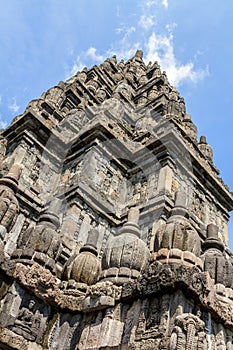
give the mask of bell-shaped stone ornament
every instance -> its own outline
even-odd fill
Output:
[[[160,227],[156,233],[154,245],[154,249],[153,258],[163,263],[180,263],[188,265],[196,265],[202,269],[202,262],[200,258],[201,245],[199,236],[196,230],[192,226],[189,221],[189,217],[186,202],[186,194],[184,190],[181,189],[177,192],[175,205],[171,212],[171,215],[167,222]]]
[[[211,278],[214,279],[214,283],[221,284],[228,288],[233,288],[232,274],[233,276],[233,269],[232,260],[226,257],[224,253],[224,244],[220,238],[218,238],[218,227],[214,224],[209,224],[207,227],[207,237],[202,246],[203,251],[202,258],[204,266],[204,271],[208,271]]]
[[[150,255],[149,249],[144,241],[140,239],[140,232],[138,224],[139,214],[138,208],[130,208],[128,216],[128,220],[119,231],[119,233],[108,241],[102,260],[102,270],[101,279],[108,280],[118,285],[121,285],[127,281],[136,279],[147,267]]]
[[[50,270],[54,274],[58,275],[59,271],[59,268],[57,264],[57,258],[59,255],[59,250],[61,246],[61,239],[60,234],[58,230],[60,223],[58,214],[60,209],[61,199],[55,198],[51,201],[47,210],[40,214],[37,225],[35,227],[29,226],[26,230],[19,238],[17,243],[17,247],[11,255],[11,259],[27,265],[35,262],[40,265]]]
[[[98,253],[97,250],[96,245],[98,238],[98,231],[95,229],[91,229],[89,233],[87,243],[82,247],[80,249],[79,253],[74,255],[69,259],[64,267],[62,275],[62,279],[67,280],[72,279],[80,283],[84,283],[88,285],[92,285],[96,283],[100,274],[101,268],[101,264],[99,258],[97,257]]]

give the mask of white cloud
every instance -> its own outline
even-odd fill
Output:
[[[82,61],[81,57],[78,55],[73,63],[72,67],[70,68],[71,67],[66,67],[65,77],[65,81],[66,80],[70,78],[74,75],[79,71],[82,71],[85,66],[85,65]]]
[[[143,28],[143,29],[147,31],[148,30],[155,25],[154,16],[149,16],[151,15],[145,16],[147,15],[142,15],[140,18],[139,22],[139,26]]]
[[[78,71],[82,71],[86,64],[82,63],[90,60],[94,63],[101,63],[107,57],[97,54],[97,49],[93,47],[90,47],[85,51],[78,55],[73,63],[72,67],[67,69],[65,74],[65,78],[66,80],[70,78],[71,76],[75,75]]]
[[[9,103],[8,107],[12,113],[17,113],[19,111],[20,107],[16,102],[16,97],[13,97],[11,100],[10,105]]]
[[[75,75],[78,71],[82,71],[84,69],[83,68],[88,64],[83,62],[89,62],[92,66],[93,62],[94,64],[98,64],[102,62],[106,59],[107,56],[105,55],[101,55],[97,53],[97,49],[94,47],[90,47],[85,51],[81,52],[80,55],[78,55],[73,63],[72,67],[67,69],[66,68],[65,77],[66,80],[70,78],[71,76]]]
[[[208,69],[202,70],[204,69],[195,70],[194,64],[193,62],[189,62],[185,64],[181,64],[176,58],[174,53],[173,40],[173,36],[171,33],[168,35],[159,35],[154,32],[150,35],[147,45],[147,53],[145,61],[150,62],[158,61],[161,66],[162,70],[166,71],[168,78],[171,83],[177,87],[184,81],[190,81],[195,83],[204,78],[208,73]]]
[[[132,57],[137,49],[141,49],[142,47],[140,41],[136,41],[135,38],[132,38],[133,34],[136,33],[137,29],[135,26],[126,26],[122,25],[121,27],[116,28],[116,33],[121,35],[121,36],[120,40],[113,44],[111,48],[107,51],[105,57],[110,57],[108,56],[116,55],[118,60],[123,59],[128,59]]]
[[[104,61],[105,57],[101,55],[98,55],[97,53],[97,49],[93,47],[91,47],[86,51],[86,55],[90,57],[94,62],[100,62]]]
[[[173,22],[168,24],[164,27],[166,28],[168,32],[172,34],[172,33],[177,26],[177,23]]]
[[[149,8],[155,4],[155,1],[153,0],[147,0],[145,4],[145,6]]]
[[[118,47],[112,49],[107,51],[106,56],[106,57],[110,57],[114,55],[118,56],[117,57],[118,62],[119,61],[122,59],[126,60],[134,56],[134,55],[137,50],[142,48],[142,46],[140,42],[131,43],[130,45],[128,42],[128,44],[124,42],[124,44],[118,45]]]
[[[68,49],[68,54],[69,56],[73,56],[74,52],[74,50],[75,49],[72,48]]]
[[[146,0],[138,6],[140,10],[133,25],[130,22],[128,26],[121,22],[115,30],[118,35],[118,40],[112,43],[111,47],[104,52],[99,53],[98,49],[93,46],[89,47],[86,51],[80,52],[67,75],[67,78],[83,69],[84,66],[90,67],[94,64],[102,63],[107,58],[116,55],[119,62],[122,58],[126,60],[132,57],[135,53],[137,49],[143,49],[146,62],[153,61],[158,61],[162,69],[166,71],[169,79],[170,83],[178,87],[185,81],[194,82],[194,84],[208,75],[208,69],[196,69],[197,61],[194,56],[189,62],[180,62],[175,55],[173,39],[173,32],[177,25],[176,23],[171,23],[157,29],[159,18],[158,14],[155,16],[151,6],[155,6],[167,8],[169,0]]]
[[[153,61],[158,61],[162,69],[166,71],[170,83],[177,87],[185,81],[190,81],[195,83],[202,79],[209,74],[207,69],[196,69],[192,61],[184,64],[179,62],[175,56],[173,42],[173,36],[172,31],[176,26],[175,22],[170,25],[165,26],[169,34],[165,35],[157,34],[153,31],[149,36],[147,33],[147,43],[143,45],[141,41],[134,42],[130,36],[137,29],[134,27],[124,27],[118,28],[118,33],[122,33],[122,38],[110,49],[101,55],[100,55],[95,47],[91,47],[78,56],[71,69],[67,74],[67,79],[83,69],[85,65],[83,62],[91,61],[98,64],[104,61],[108,57],[116,55],[118,60],[122,59],[128,59],[134,55],[137,49],[145,48],[145,62]]]
[[[168,8],[168,0],[146,0],[145,4],[142,5],[148,8],[151,8],[153,6],[157,4],[157,5],[161,4],[166,8]]]
[[[122,40],[123,40],[129,37],[132,33],[136,31],[136,28],[133,26],[127,27],[129,26],[122,26],[117,28],[116,29],[116,33],[119,34],[123,34],[123,36]]]
[[[168,8],[168,0],[162,0],[162,5],[166,8]]]

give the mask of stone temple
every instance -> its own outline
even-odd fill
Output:
[[[130,60],[118,62],[115,56],[90,69],[85,68],[70,79],[50,89],[39,98],[30,102],[23,114],[16,117],[8,128],[2,131],[0,142],[1,169],[0,192],[0,349],[45,350],[143,349],[148,350],[233,350],[233,259],[228,247],[228,227],[229,213],[233,207],[233,196],[222,180],[212,160],[212,150],[203,136],[197,141],[197,129],[186,110],[185,102],[176,89],[169,84],[166,73],[161,71],[157,62],[145,64],[140,50]]]

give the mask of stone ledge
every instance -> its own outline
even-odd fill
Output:
[[[19,350],[47,350],[47,347],[43,347],[35,342],[31,342],[25,339],[21,336],[16,334],[10,330],[6,328],[0,327],[0,348],[4,347],[5,345],[7,350],[10,346],[10,349]]]

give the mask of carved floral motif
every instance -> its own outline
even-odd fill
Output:
[[[14,277],[20,281],[24,286],[28,288],[33,289],[35,293],[44,297],[48,298],[54,296],[58,289],[57,279],[51,273],[48,269],[46,269],[35,263],[31,266],[26,266],[20,263],[16,263],[16,268],[14,273]]]
[[[106,282],[100,282],[92,286],[90,286],[88,295],[93,298],[96,298],[102,296],[108,296],[114,298],[115,300],[119,300],[121,296],[122,287],[117,286],[113,284],[113,283],[109,281],[104,281]]]

